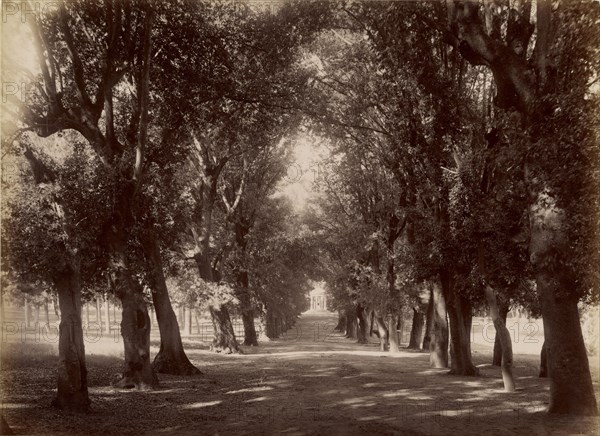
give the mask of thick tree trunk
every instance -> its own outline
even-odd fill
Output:
[[[548,377],[547,355],[546,344],[545,340],[544,342],[540,353],[540,367],[539,376],[540,378],[544,378]]]
[[[502,358],[502,349],[500,340],[500,336],[496,330],[493,353],[493,359],[492,364],[495,366],[501,366]],[[510,305],[501,303],[498,304],[499,308],[499,313],[500,317],[506,327],[506,322],[508,313],[510,309]]]
[[[254,313],[249,286],[249,276],[245,262],[247,242],[246,238],[250,230],[251,226],[249,222],[242,216],[238,216],[238,218],[235,222],[235,238],[236,244],[241,253],[242,264],[239,268],[236,275],[237,285],[235,288],[236,294],[240,303],[240,307],[244,331],[244,345],[251,346],[258,346],[257,336],[254,321]]]
[[[400,349],[400,344],[399,335],[398,331],[400,326],[400,332],[402,328],[401,316],[394,314],[392,314],[387,316],[388,324],[389,350],[390,353],[399,353]]]
[[[255,327],[254,312],[252,308],[250,308],[242,312],[242,319],[244,330],[244,341],[243,345],[250,346],[258,346],[258,340],[256,331]]]
[[[236,289],[236,294],[240,302],[240,308],[244,331],[244,340],[243,344],[249,346],[258,346],[257,335],[254,322],[254,312],[250,296],[248,277],[247,271],[240,271],[238,274],[238,286]]]
[[[162,265],[162,258],[156,236],[148,231],[142,243],[149,272],[149,286],[152,292],[152,298],[161,337],[160,349],[152,364],[152,368],[159,373],[178,375],[196,375],[202,373],[189,360],[184,350],[176,315],[170,300]]]
[[[470,339],[472,316],[472,309],[468,300],[459,295],[451,294],[453,292],[449,281],[443,282],[449,287],[447,294],[452,295],[448,310],[450,324],[451,352],[451,367],[450,374],[458,375],[471,376],[479,375],[479,370],[473,365],[471,356]]]
[[[121,334],[124,341],[124,367],[122,378],[115,383],[115,387],[126,388],[136,388],[141,389],[150,388],[158,385],[158,378],[152,368],[150,360],[150,321],[142,287],[130,270],[126,243],[127,239],[125,231],[122,227],[114,225],[108,232],[107,239],[109,248],[111,265],[110,274],[111,285],[115,291],[115,295],[120,299],[122,307]]]
[[[430,289],[430,297],[427,306],[425,332],[423,339],[422,351],[429,351],[430,347],[432,333],[433,331],[434,309],[434,303],[433,294]]]
[[[570,276],[566,268],[555,267],[552,259],[559,253],[564,252],[564,248],[569,242],[563,232],[565,225],[564,212],[553,205],[554,199],[548,196],[540,195],[530,210],[531,235],[530,240],[530,254],[536,277],[537,293],[541,303],[551,398],[548,411],[554,413],[580,415],[597,415],[598,411],[577,306],[578,301],[577,297],[570,295],[569,291],[577,287],[573,283],[577,278]]]
[[[359,304],[356,309],[356,316],[358,320],[357,338],[357,342],[361,344],[368,343],[367,333],[368,327],[368,322],[367,309]]]
[[[356,310],[353,308],[346,308],[345,311],[346,326],[345,327],[345,337],[351,339],[357,339],[357,323]]]
[[[346,322],[346,318],[344,312],[338,310],[338,322],[335,328],[334,329],[335,332],[344,332],[345,330]]]
[[[421,350],[421,345],[424,341],[423,337],[424,331],[424,327],[425,317],[422,311],[417,307],[413,307],[413,317],[410,338],[408,346],[409,349],[414,349]]]
[[[272,340],[271,339],[268,335],[268,326],[267,315],[266,311],[267,309],[265,306],[265,312],[259,315],[259,322],[258,341],[263,342],[269,342]]]
[[[6,421],[3,415],[0,415],[0,434],[3,435],[13,435],[14,433],[7,422]]]
[[[222,352],[225,354],[240,353],[240,350],[235,335],[227,307],[225,305],[209,306],[209,311],[212,317],[214,332],[214,336],[211,347],[211,351]]]
[[[485,286],[485,291],[486,299],[490,308],[491,315],[496,329],[496,336],[500,338],[501,348],[502,352],[501,367],[505,392],[515,392],[515,383],[512,370],[513,362],[512,343],[509,331],[506,327],[505,323],[500,314],[495,293],[493,289],[489,286]]]
[[[377,326],[377,329],[380,342],[380,351],[388,351],[389,341],[389,331],[386,325],[384,318],[375,314],[374,319]]]
[[[225,354],[240,353],[239,345],[238,345],[233,327],[228,310],[224,304],[214,304],[209,307],[214,333],[211,350],[217,352],[224,352]],[[200,277],[209,283],[213,283],[213,272],[209,259],[205,253],[198,252],[195,256],[196,263],[199,269]]]
[[[432,285],[432,323],[430,343],[430,366],[433,368],[448,368],[448,329],[446,300],[440,280],[435,280]]]
[[[59,357],[57,394],[53,402],[54,406],[64,410],[79,411],[85,411],[89,408],[90,402],[87,383],[87,371],[85,359],[85,352],[81,314],[81,289],[79,267],[76,265],[64,271],[55,278],[54,283],[58,293],[61,315],[61,321],[59,327]]]

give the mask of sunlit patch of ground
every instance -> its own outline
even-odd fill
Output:
[[[190,358],[205,374],[197,377],[160,376],[161,386],[157,391],[143,392],[114,390],[109,383],[120,369],[122,343],[108,339],[87,343],[90,395],[93,401],[92,411],[86,415],[64,414],[49,407],[55,388],[56,344],[3,342],[1,376],[4,417],[18,433],[117,434],[155,434],[159,433],[194,434],[316,434],[333,435],[364,434],[483,434],[498,435],[518,433],[531,434],[598,434],[598,420],[593,418],[549,416],[544,412],[548,399],[548,380],[537,378],[538,356],[534,354],[515,354],[517,390],[514,394],[503,394],[499,368],[489,365],[491,348],[488,344],[475,341],[473,345],[474,359],[483,374],[477,378],[448,376],[445,371],[429,369],[428,354],[405,350],[394,356],[380,352],[374,338],[370,344],[360,345],[333,332],[329,326],[335,325],[335,316],[328,313],[307,313],[283,338],[257,347],[245,347],[243,355],[224,356],[207,352],[205,344],[192,338],[185,340]],[[598,370],[594,369],[594,385],[599,388]]]

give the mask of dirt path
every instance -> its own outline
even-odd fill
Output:
[[[106,385],[112,374],[118,372],[120,361],[117,357],[92,355],[88,360],[93,411],[87,415],[64,415],[48,407],[54,386],[54,358],[35,349],[38,345],[19,350],[14,347],[11,357],[3,356],[3,412],[12,427],[21,433],[136,434],[321,434],[325,435],[372,434],[480,434],[499,435],[517,432],[531,434],[597,434],[598,419],[551,417],[542,412],[548,397],[548,381],[537,377],[536,356],[516,356],[517,393],[503,394],[499,369],[489,366],[489,350],[475,347],[474,358],[483,375],[478,378],[447,376],[444,371],[428,369],[428,354],[406,351],[394,356],[379,352],[376,344],[359,345],[332,331],[336,321],[334,314],[306,313],[283,338],[254,348],[245,348],[245,355],[224,356],[208,353],[201,344],[187,343],[188,355],[204,372],[203,376],[192,378],[161,376],[161,389],[150,392],[130,392],[116,391]],[[598,388],[598,375],[596,371],[593,381]]]

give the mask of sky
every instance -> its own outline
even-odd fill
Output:
[[[316,195],[313,184],[319,176],[322,169],[321,163],[327,155],[327,149],[323,144],[323,140],[317,136],[305,131],[299,131],[292,140],[293,147],[294,161],[287,167],[286,175],[280,183],[278,189],[278,193],[274,196],[284,196],[290,199],[294,205],[296,211],[302,210],[306,205],[307,201]]]

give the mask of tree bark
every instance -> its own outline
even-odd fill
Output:
[[[414,349],[421,350],[421,344],[424,343],[424,327],[425,317],[422,311],[417,307],[413,307],[413,317],[410,338],[408,346],[409,349]]]
[[[244,340],[243,345],[250,346],[258,346],[258,341],[256,329],[255,327],[254,312],[252,308],[251,308],[241,313],[244,330]]]
[[[423,338],[423,342],[422,349],[423,350],[429,351],[430,347],[432,333],[433,329],[434,311],[434,303],[433,294],[430,289],[430,296],[429,301],[427,305],[426,320],[425,333]]]
[[[345,317],[346,321],[345,332],[345,337],[351,339],[357,339],[357,320],[356,311],[353,307],[349,307],[345,309]]]
[[[358,304],[356,308],[356,316],[358,320],[357,339],[357,343],[363,344],[368,343],[367,334],[368,324],[367,309],[360,304]]]
[[[378,334],[380,342],[380,351],[388,351],[389,341],[389,331],[384,319],[376,314],[375,314],[374,318],[377,326]]]
[[[100,302],[99,298],[96,298],[96,322],[100,331],[102,330],[102,318],[101,313]]]
[[[44,304],[45,323],[47,329],[51,328],[50,327],[50,325],[49,310],[48,303],[47,300]]]
[[[473,365],[471,356],[470,339],[472,315],[472,309],[470,304],[467,299],[459,295],[453,294],[449,280],[446,280],[446,286],[449,286],[448,292],[451,296],[451,301],[449,305],[448,310],[450,324],[451,352],[451,367],[450,374],[458,375],[473,376],[479,375],[479,370]]]
[[[515,392],[515,383],[512,370],[513,364],[512,342],[511,339],[510,334],[501,315],[498,307],[496,295],[493,289],[489,285],[485,285],[485,291],[486,299],[488,303],[496,331],[496,335],[500,340],[502,353],[501,366],[504,388],[506,392]]]
[[[111,267],[110,272],[110,280],[116,296],[120,299],[122,307],[121,334],[124,341],[124,367],[122,378],[115,383],[115,387],[144,389],[158,386],[158,379],[150,364],[150,322],[146,303],[143,296],[143,289],[130,268],[127,253],[127,238],[125,228],[119,222],[121,218],[114,218],[117,222],[111,226],[105,235],[109,249]]]
[[[25,297],[24,304],[25,323],[25,327],[27,330],[30,326],[30,308],[28,300]]]
[[[193,328],[192,323],[192,307],[189,307],[186,316],[186,335],[191,337]]]
[[[540,378],[544,378],[548,377],[547,355],[546,344],[545,340],[544,342],[540,353],[540,369],[539,376]]]
[[[563,251],[568,242],[563,232],[565,218],[564,212],[553,205],[553,199],[547,196],[540,195],[530,210],[530,256],[535,272],[538,297],[541,303],[551,398],[548,411],[554,413],[580,415],[597,415],[598,411],[591,376],[587,354],[583,338],[577,305],[579,299],[568,292],[574,288],[575,277],[563,268],[553,266],[552,258]]]
[[[502,349],[500,340],[500,336],[496,330],[493,353],[493,359],[492,364],[495,366],[501,366],[502,358]],[[499,308],[499,314],[506,327],[506,322],[508,313],[511,307],[507,304],[500,303],[498,304]]]
[[[400,324],[400,331],[402,328],[401,316],[394,314],[390,314],[388,317],[388,326],[389,348],[389,353],[399,353],[400,349],[400,344],[398,328]]]
[[[152,364],[153,370],[159,373],[177,375],[194,375],[201,374],[201,371],[190,362],[184,350],[176,315],[170,300],[163,269],[161,253],[155,234],[149,229],[143,238],[142,245],[148,269],[149,286],[152,292],[152,298],[161,337],[160,349]]]
[[[39,304],[36,304],[35,307],[35,328],[36,332],[38,331],[40,322],[40,308]]]
[[[91,402],[88,395],[87,373],[81,314],[81,284],[78,262],[70,266],[55,277],[54,282],[58,295],[61,314],[61,320],[59,326],[59,357],[57,395],[52,404],[56,407],[64,410],[77,411],[87,411]]]
[[[212,318],[214,331],[214,336],[210,350],[219,353],[223,352],[225,354],[240,353],[240,351],[235,335],[227,307],[224,305],[215,305],[208,307]]]
[[[104,329],[106,333],[110,335],[111,328],[110,317],[110,309],[108,295],[105,295],[105,306],[104,304],[105,310]]]
[[[13,435],[14,433],[10,426],[9,425],[6,421],[3,415],[0,415],[0,434],[3,435]]]
[[[448,329],[446,301],[443,288],[440,280],[435,280],[432,285],[432,323],[430,345],[430,366],[433,368],[448,368]]]
[[[335,332],[344,332],[346,324],[346,320],[345,315],[343,311],[338,310],[338,322],[335,328],[334,329]]]

